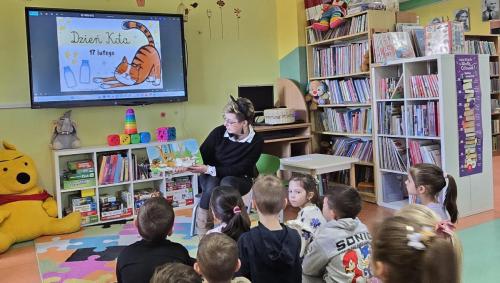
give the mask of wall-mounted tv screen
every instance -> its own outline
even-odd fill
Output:
[[[29,7],[25,10],[29,61],[31,104],[32,108],[72,107],[110,105],[137,105],[168,102],[187,101],[187,89],[183,22],[182,15],[120,12],[53,9]]]

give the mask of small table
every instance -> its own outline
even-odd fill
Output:
[[[319,194],[323,195],[324,192],[322,183],[318,175],[339,171],[350,169],[351,170],[350,179],[350,183],[353,187],[355,183],[353,171],[355,169],[353,164],[359,161],[357,158],[338,156],[323,154],[306,154],[308,155],[303,155],[280,159],[280,169],[305,174],[309,174],[319,179]]]

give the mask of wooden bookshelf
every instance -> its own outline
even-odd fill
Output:
[[[492,42],[496,49],[496,54],[491,54],[489,59],[490,65],[495,63],[497,67],[496,70],[492,70],[492,67],[490,66],[491,97],[493,104],[493,100],[500,101],[500,55],[500,36],[493,34],[488,35],[480,34],[466,34],[464,39],[471,41],[483,41]],[[492,154],[496,156],[500,155],[500,137],[496,135],[492,135],[493,142],[492,143],[493,149]],[[496,107],[492,105],[492,123],[496,120],[500,119],[499,115],[495,112],[500,110],[500,105]],[[495,82],[497,86],[494,86]],[[498,110],[495,109],[498,108]]]
[[[373,63],[371,48],[372,36],[375,31],[393,31],[395,23],[395,12],[370,10],[345,16],[350,32],[346,34],[341,30],[316,36],[311,27],[306,28],[307,69],[309,81],[318,80],[331,83],[329,92],[337,97],[331,97],[330,101],[337,101],[322,105],[318,105],[317,111],[310,111],[310,117],[314,135],[313,140],[313,148],[315,152],[319,151],[321,141],[331,141],[332,148],[335,140],[349,138],[359,142],[356,146],[362,147],[371,145],[371,153],[375,150],[373,146],[373,131],[369,129],[369,123],[361,122],[363,132],[331,131],[318,126],[323,122],[318,120],[317,113],[335,110],[333,113],[340,113],[351,110],[355,112],[360,108],[360,113],[370,113],[366,121],[373,120],[372,102],[370,82],[370,72],[361,68],[362,57],[345,57],[343,64],[352,64],[347,68],[339,68],[333,72],[318,72],[318,66],[315,67],[315,58],[319,58],[321,50],[325,48],[356,45],[352,48],[363,48],[356,54],[368,54],[369,64]],[[352,175],[350,179],[356,180],[352,186],[357,188],[359,183],[366,182],[362,175],[357,176],[356,171],[371,170],[371,176],[377,177],[374,173],[374,164],[373,159],[369,161],[361,161],[356,163],[354,172],[349,172],[346,176]],[[376,202],[377,192],[376,187],[373,192],[360,191],[360,194],[365,201]],[[351,88],[341,86],[347,82],[352,83]],[[372,178],[368,181],[376,185],[376,180]],[[367,83],[367,91],[363,91],[365,86],[360,85]],[[359,114],[358,119],[366,117]],[[342,85],[332,90],[333,86]],[[360,66],[351,63],[356,61]],[[334,62],[340,66],[339,60]],[[354,120],[349,123],[353,124]]]
[[[409,203],[405,184],[410,166],[416,161],[415,156],[420,153],[424,159],[423,147],[427,147],[436,154],[431,154],[433,162],[437,156],[443,170],[454,177],[458,187],[458,197],[457,204],[461,217],[485,211],[493,208],[492,156],[491,137],[489,130],[491,128],[489,90],[488,56],[484,55],[479,55],[479,68],[481,92],[481,112],[474,115],[481,117],[482,131],[482,172],[468,176],[460,177],[459,142],[457,127],[457,91],[455,81],[455,55],[437,55],[389,62],[383,66],[378,66],[372,69],[372,91],[374,98],[374,118],[375,148],[380,149],[376,151],[375,162],[377,201],[379,205],[393,209],[399,209]],[[386,135],[387,128],[381,126],[385,124],[378,119],[378,113],[382,105],[390,102],[378,98],[383,96],[376,83],[383,79],[397,77],[403,76],[403,91],[401,120],[403,131],[401,135]],[[424,76],[437,73],[437,88],[439,96],[430,101],[422,100],[415,100],[411,95],[412,82],[410,78],[414,76]],[[427,120],[420,123],[411,123],[416,112],[411,111],[417,106],[426,104],[428,102],[437,103],[435,112],[420,112],[428,113]],[[439,124],[439,130],[436,136],[432,136],[432,126]],[[388,140],[396,143],[392,150],[388,150],[387,144]],[[393,160],[402,160],[403,169]],[[429,129],[429,131],[416,131],[420,127]],[[394,120],[397,127],[399,120]],[[387,156],[397,156],[393,159]]]

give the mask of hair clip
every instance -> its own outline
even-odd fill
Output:
[[[408,234],[407,236],[408,240],[409,240],[407,245],[417,250],[425,250],[426,246],[426,245],[430,240],[432,238],[435,236],[435,233],[433,232],[431,227],[424,226],[420,232],[413,232]],[[413,227],[409,226],[405,226],[408,231],[414,231]]]
[[[441,221],[436,224],[435,229],[436,233],[441,236],[445,238],[450,238],[453,236],[455,228],[456,228],[454,224],[449,221]]]
[[[236,214],[241,213],[241,210],[239,206],[235,206],[233,209],[233,213]]]

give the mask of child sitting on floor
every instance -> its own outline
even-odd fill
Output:
[[[241,235],[238,241],[239,253],[239,257],[241,261],[241,269],[236,273],[249,279],[254,283],[282,283],[290,283],[301,282],[301,276],[302,270],[300,262],[300,237],[296,230],[290,228],[280,223],[279,215],[286,205],[287,202],[286,191],[282,185],[280,179],[275,176],[268,175],[257,178],[252,188],[253,192],[252,201],[257,210],[259,221],[258,226]]]
[[[323,209],[323,215],[328,222],[319,229],[316,234],[314,239],[308,247],[302,263],[303,271],[303,282],[317,282],[323,280],[327,282],[362,282],[372,277],[370,269],[370,247],[371,237],[366,226],[356,217],[361,210],[361,199],[359,193],[354,188],[344,185],[336,185],[332,189],[324,198]]]
[[[209,231],[206,233],[209,234],[215,232],[223,233],[237,241],[241,234],[250,230],[250,220],[245,208],[244,203],[239,193],[239,191],[231,187],[225,186],[219,186],[213,189],[210,201],[210,208],[213,214],[215,223],[220,225]]]
[[[372,244],[372,261],[374,274],[385,283],[397,283],[401,282],[422,283],[426,282],[459,283],[459,268],[458,257],[455,251],[448,233],[444,233],[440,227],[430,226],[423,223],[428,221],[417,221],[414,217],[394,216],[386,219],[379,225],[377,225],[374,234]],[[414,215],[412,211],[408,211],[403,214]]]
[[[303,256],[305,249],[311,240],[314,234],[326,221],[321,211],[317,206],[318,196],[317,184],[311,175],[303,175],[299,174],[291,178],[289,182],[288,193],[288,198],[289,202],[292,207],[297,207],[301,209],[296,219],[285,222],[290,227],[296,229],[299,233],[301,237],[301,251],[300,255]]]
[[[250,281],[243,277],[239,277],[232,279],[235,272],[239,269],[241,264],[238,258],[238,249],[237,244],[233,239],[226,235],[221,233],[212,233],[202,238],[198,247],[197,257],[197,261],[194,265],[195,270],[204,277],[204,282],[209,283],[250,283]]]
[[[457,223],[458,211],[456,202],[457,196],[457,186],[453,177],[445,172],[439,167],[433,164],[421,163],[423,164],[416,164],[410,168],[406,185],[409,195],[418,196],[422,204],[428,207],[432,210],[443,220],[449,220],[453,223]],[[439,196],[445,188],[444,199],[441,203]]]
[[[192,266],[194,261],[189,255],[187,249],[180,244],[169,241],[165,238],[172,234],[175,215],[172,207],[165,198],[159,197],[148,199],[140,209],[135,223],[142,240],[134,243],[125,248],[118,257],[116,268],[116,274],[118,282],[148,283],[156,267],[169,262],[178,262]]]
[[[180,263],[167,263],[167,264],[157,267],[154,274],[149,283],[202,283],[202,279],[200,275],[196,273],[193,267]]]

